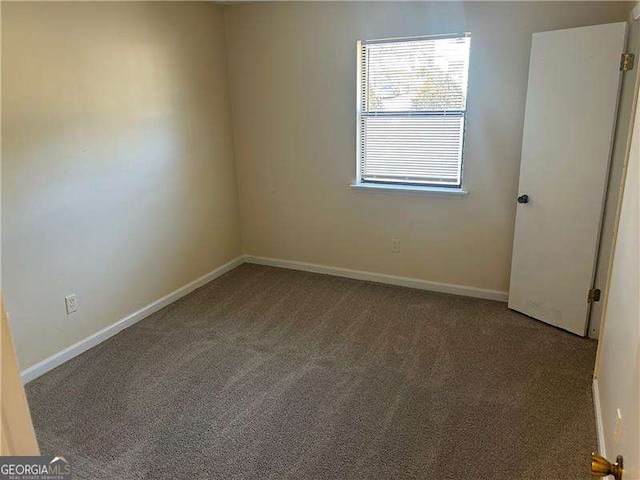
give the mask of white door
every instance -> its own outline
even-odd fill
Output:
[[[523,137],[518,203],[517,210],[508,307],[582,336],[586,333],[589,308],[587,294],[592,285],[621,75],[619,65],[625,42],[626,22],[616,23],[533,34]]]

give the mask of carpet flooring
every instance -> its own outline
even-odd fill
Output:
[[[597,345],[509,310],[504,303],[449,295],[264,266],[243,265],[28,384],[26,388],[39,442],[44,453],[66,456],[77,479],[329,479],[572,480],[588,478],[589,456],[596,446],[590,383]]]

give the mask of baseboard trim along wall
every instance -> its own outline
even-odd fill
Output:
[[[508,298],[508,292],[435,282],[412,278],[354,270],[317,264],[248,255],[243,255],[236,258],[199,278],[106,327],[105,328],[26,369],[21,372],[22,380],[26,383],[38,377],[106,340],[116,334],[192,292],[198,288],[240,265],[244,263],[248,263],[278,267],[336,276],[438,292],[506,302]]]
[[[129,327],[143,319],[185,296],[202,286],[245,262],[242,255],[168,294],[86,338],[26,369],[21,372],[22,381],[26,383],[38,377],[110,338],[124,329]]]
[[[606,458],[606,448],[604,436],[604,432],[603,423],[600,400],[598,382],[597,378],[593,378],[593,401],[595,414],[597,437],[598,449],[598,453]]]
[[[369,272],[316,264],[256,256],[244,255],[245,262],[250,263],[306,271],[380,283],[389,284],[425,290],[458,295],[506,302],[508,298],[508,292],[458,285],[435,282],[413,278]]]

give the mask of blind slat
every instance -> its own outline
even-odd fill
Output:
[[[360,165],[361,179],[366,181],[460,186],[464,124],[465,120],[468,66],[470,39],[468,35],[424,39],[373,42],[365,42],[362,46],[361,69]]]

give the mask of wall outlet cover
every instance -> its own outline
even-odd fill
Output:
[[[77,302],[76,295],[72,294],[65,297],[65,303],[67,315],[73,313],[77,311]]]

